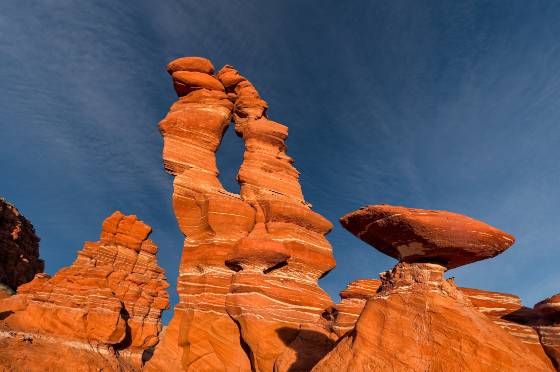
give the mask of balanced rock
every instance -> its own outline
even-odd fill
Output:
[[[226,371],[284,371],[290,369],[310,369],[332,346],[336,338],[323,314],[333,307],[332,299],[316,284],[319,278],[335,266],[331,247],[325,236],[333,227],[326,219],[311,210],[311,206],[305,202],[298,179],[299,175],[286,151],[287,127],[268,119],[265,114],[268,106],[251,83],[230,66],[226,66],[214,77],[209,69],[193,68],[190,56],[170,63],[169,67],[179,99],[159,125],[164,141],[163,157],[165,169],[174,176],[173,206],[179,227],[186,237],[178,282],[179,301],[165,338],[147,365],[148,370],[172,369]],[[245,142],[244,160],[237,177],[241,187],[239,195],[225,190],[219,180],[215,153],[233,116],[236,132]]]
[[[514,237],[489,225],[466,216],[451,212],[416,209],[398,206],[382,205],[372,205],[348,214],[341,218],[341,225],[359,238],[382,252],[403,262],[427,262],[438,263],[449,269],[477,261],[493,257],[501,253],[512,245],[516,241]]]
[[[503,329],[474,307],[466,294],[454,285],[453,280],[445,280],[444,273],[449,268],[497,255],[513,243],[513,237],[467,217],[455,214],[387,206],[371,206],[342,217],[341,222],[345,228],[382,251],[401,260],[394,268],[380,275],[381,285],[374,295],[368,299],[352,331],[347,332],[330,352],[314,367],[313,371],[454,371],[552,371],[553,366],[540,347],[532,347]]]
[[[148,237],[152,229],[134,216],[125,216],[117,211],[104,221],[99,242],[86,242],[72,265],[62,269],[52,277],[45,274],[37,274],[34,280],[18,288],[17,294],[0,302],[0,312],[6,315],[3,319],[3,327],[14,335],[27,334],[42,341],[38,344],[42,347],[51,340],[53,348],[66,347],[91,350],[92,354],[97,347],[108,353],[114,352],[127,357],[132,365],[141,366],[143,351],[156,345],[161,327],[161,312],[168,307],[167,283],[163,271],[158,265],[156,259],[157,246]],[[4,354],[0,360],[7,358]]]
[[[32,280],[36,273],[41,273],[44,269],[44,264],[43,260],[39,259],[39,239],[36,234],[32,224],[12,205],[0,197],[0,285],[6,286],[5,290],[0,289],[0,296],[4,297],[8,296],[22,284],[26,283]]]

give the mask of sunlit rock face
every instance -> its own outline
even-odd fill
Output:
[[[20,361],[17,353],[32,355],[34,350],[55,355],[65,355],[63,371],[75,365],[78,371],[85,366],[93,368],[106,368],[123,363],[139,370],[142,363],[142,353],[158,343],[158,335],[161,330],[161,312],[169,306],[166,279],[156,260],[157,246],[148,237],[152,228],[133,216],[126,216],[117,211],[103,222],[100,240],[96,242],[86,242],[72,265],[62,269],[52,277],[40,273],[30,282],[19,287],[16,295],[0,301],[4,339],[0,341],[16,351],[1,351],[0,361],[6,361],[5,367],[17,366],[24,369],[41,370],[44,364],[33,365],[40,355]],[[46,358],[54,366],[61,365],[62,361],[54,361]],[[25,342],[26,337],[37,342]],[[95,350],[101,350],[98,357]]]
[[[166,336],[146,368],[153,370],[172,368],[195,371],[204,370],[279,371],[297,368],[307,370],[331,348],[336,337],[325,314],[332,309],[332,300],[317,284],[317,280],[335,266],[331,247],[325,237],[332,227],[331,223],[311,209],[304,199],[298,179],[299,175],[286,151],[287,126],[267,119],[266,112],[268,106],[251,83],[230,66],[226,66],[214,77],[212,62],[199,57],[184,57],[169,63],[168,68],[179,98],[159,125],[164,141],[163,157],[165,169],[174,176],[173,206],[180,229],[186,237],[178,282],[179,301]],[[232,118],[237,133],[245,142],[244,160],[239,171],[240,194],[235,194],[224,189],[218,178],[215,153]]]
[[[19,286],[32,280],[36,273],[41,273],[44,269],[44,262],[39,257],[39,239],[32,225],[19,211],[16,207],[6,202],[6,201],[0,197],[0,298],[11,295]]]
[[[381,274],[381,284],[373,296],[367,295],[367,301],[356,322],[354,329],[346,333],[332,350],[314,367],[312,371],[367,371],[371,370],[412,371],[456,371],[460,370],[479,371],[550,371],[555,369],[541,346],[526,341],[535,342],[529,335],[514,335],[512,330],[497,322],[497,317],[519,310],[520,304],[514,297],[474,290],[461,290],[450,280],[445,280],[444,273],[448,268],[494,256],[511,245],[514,238],[478,221],[455,214],[427,211],[387,206],[371,206],[342,217],[342,225],[363,240],[372,244],[381,251],[397,257],[401,260],[393,269]]]
[[[374,279],[360,279],[352,282],[341,292],[340,291],[341,302],[335,305],[333,328],[335,332],[338,336],[342,336],[348,332],[354,329],[356,323],[358,318],[366,304],[367,300],[374,296],[381,285],[381,281]]]

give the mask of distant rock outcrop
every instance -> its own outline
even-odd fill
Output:
[[[554,368],[541,348],[531,348],[504,330],[472,305],[466,294],[449,281],[444,280],[444,273],[448,268],[494,256],[513,244],[513,237],[483,223],[455,214],[387,206],[370,206],[345,216],[341,220],[344,227],[381,250],[401,260],[393,269],[381,274],[381,286],[375,295],[368,300],[353,330],[345,335],[330,352],[314,367],[313,371],[425,370],[550,371]]]
[[[534,326],[538,333],[541,342],[547,354],[553,362],[557,370],[560,370],[560,293],[557,294],[538,303],[534,306],[534,310],[539,314],[540,318],[535,322]]]
[[[353,330],[358,318],[366,304],[367,300],[375,295],[381,285],[381,281],[374,279],[361,279],[351,282],[341,293],[340,291],[341,302],[335,305],[333,328],[335,332],[339,337],[342,336],[349,331]]]
[[[19,212],[17,208],[0,198],[0,298],[10,295],[22,284],[29,282],[34,278],[35,274],[43,272],[44,268],[44,264],[43,260],[39,259],[39,238],[36,234],[32,224]],[[1,285],[7,286],[2,290]]]
[[[50,368],[59,365],[60,369],[69,370],[73,366],[78,370],[87,366],[94,368],[116,368],[121,364],[129,364],[131,368],[140,368],[144,351],[156,345],[161,327],[161,312],[168,307],[167,283],[163,271],[158,265],[156,259],[157,246],[148,238],[152,228],[133,216],[125,216],[117,211],[104,221],[99,242],[86,242],[72,265],[62,269],[52,277],[45,274],[38,274],[33,281],[19,287],[17,294],[0,302],[0,309],[2,330],[0,342],[11,347],[0,351],[0,362],[11,359],[9,353],[24,355],[34,355],[30,349],[36,348],[57,355],[65,355],[64,359],[59,361],[48,359]],[[34,362],[47,355],[38,355],[21,361],[18,367],[24,370],[42,370],[43,364]],[[15,364],[2,365],[7,368]],[[102,357],[94,358],[99,352]]]

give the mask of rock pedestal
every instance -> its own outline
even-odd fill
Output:
[[[516,337],[507,332],[474,307],[466,294],[449,281],[444,279],[444,273],[448,268],[494,256],[512,244],[514,238],[487,225],[464,216],[446,213],[449,218],[444,218],[441,212],[426,211],[387,206],[371,206],[341,218],[343,226],[380,250],[401,260],[392,270],[381,274],[381,287],[367,301],[353,329],[340,339],[335,348],[314,367],[313,371],[353,370],[358,371],[380,370],[403,371],[415,370],[476,371],[552,371],[553,367],[541,348],[533,349]]]

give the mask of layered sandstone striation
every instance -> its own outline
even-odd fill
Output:
[[[340,292],[341,302],[335,305],[334,319],[333,324],[333,330],[339,337],[354,329],[355,324],[367,301],[376,294],[381,284],[381,280],[371,279],[358,279],[348,284],[348,285],[344,290]]]
[[[554,368],[541,347],[532,347],[498,325],[480,311],[495,308],[485,312],[492,314],[505,314],[518,309],[519,304],[508,296],[489,295],[459,290],[451,280],[444,280],[444,273],[448,268],[494,256],[514,242],[512,237],[480,222],[455,214],[442,218],[441,213],[387,206],[371,206],[341,218],[343,226],[380,250],[399,258],[400,262],[391,270],[381,274],[381,285],[374,295],[368,299],[353,329],[340,339],[335,348],[314,367],[312,371],[354,370],[358,371],[377,370],[405,371],[412,370],[440,370],[451,371],[468,370],[501,371],[550,371]],[[473,306],[469,297],[478,301],[478,309]],[[496,304],[499,300],[503,303],[498,311]]]
[[[539,335],[534,326],[540,319],[539,315],[533,310],[522,305],[521,300],[518,296],[511,294],[487,291],[473,288],[460,288],[476,309],[487,316],[497,325],[522,342],[536,355],[547,361],[546,357],[543,353],[543,346],[540,341]]]
[[[165,169],[174,176],[173,206],[180,229],[186,237],[180,269],[178,288],[180,300],[169,328],[169,335],[157,349],[147,368],[155,370],[163,367],[171,354],[175,368],[195,371],[208,370],[279,371],[291,368],[308,369],[332,346],[334,337],[324,313],[333,306],[331,299],[316,283],[319,278],[335,266],[331,247],[325,236],[333,227],[326,219],[311,210],[311,206],[305,202],[298,179],[299,175],[286,151],[287,127],[266,118],[267,104],[252,84],[229,65],[214,76],[212,62],[196,57],[183,57],[167,65],[179,98],[159,125],[164,141],[163,157]],[[239,171],[240,194],[228,192],[219,181],[215,155],[224,133],[233,118],[236,133],[245,141],[244,159]]]
[[[17,208],[0,198],[0,298],[11,295],[19,286],[32,280],[36,273],[41,273],[44,269],[44,262],[39,257],[39,239],[35,232],[33,225],[19,212]]]
[[[549,356],[557,370],[560,370],[560,293],[559,293],[538,303],[534,306],[534,309],[540,317],[533,325],[537,331],[542,345],[548,356]]]
[[[35,348],[51,343],[55,353],[72,353],[67,348],[87,349],[94,355],[97,350],[103,350],[102,354],[125,356],[134,368],[140,368],[142,353],[157,344],[161,326],[161,312],[169,306],[166,289],[168,285],[163,270],[159,266],[156,259],[157,246],[148,237],[152,229],[134,216],[126,216],[117,211],[104,221],[100,238],[98,242],[86,242],[72,265],[60,270],[52,277],[45,274],[37,274],[35,279],[19,288],[17,294],[0,302],[4,330],[14,337],[1,342],[15,344],[19,334],[39,341],[29,346]],[[79,365],[86,362],[87,358],[68,361]],[[32,353],[24,347],[22,353]],[[90,368],[102,368],[96,364]],[[113,358],[115,363],[121,363]],[[77,352],[77,356],[84,352]]]

